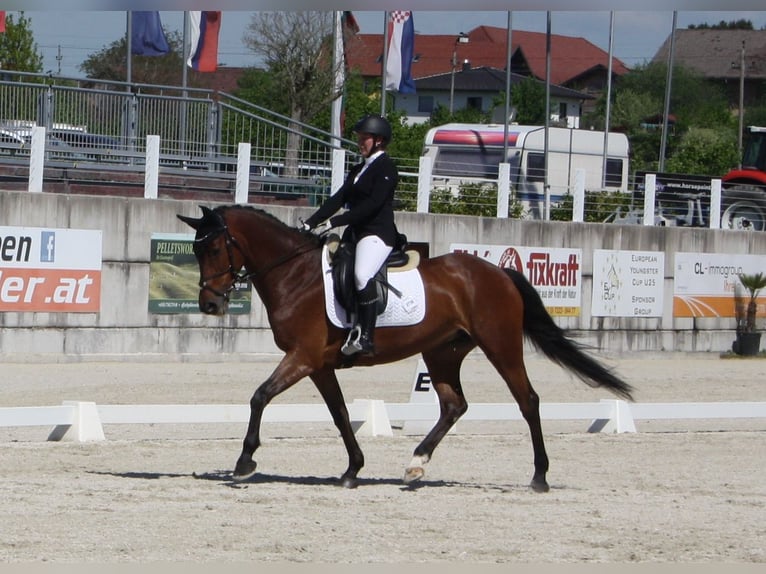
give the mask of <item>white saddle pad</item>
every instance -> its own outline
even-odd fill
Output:
[[[417,268],[401,272],[388,272],[388,282],[403,294],[399,297],[389,289],[386,310],[377,318],[377,326],[406,326],[416,324],[423,320],[425,313],[425,299],[423,283],[419,272]],[[343,328],[349,328],[353,326],[346,319],[346,312],[337,301],[334,295],[333,278],[327,254],[328,246],[324,246],[322,257],[322,269],[326,309],[327,315],[333,325]]]

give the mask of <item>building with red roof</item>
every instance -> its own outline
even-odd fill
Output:
[[[464,105],[454,107],[461,110],[473,95],[460,86],[460,75],[465,69],[486,68],[505,70],[507,58],[507,29],[498,27],[480,26],[463,35],[467,42],[454,35],[428,35],[416,34],[412,67],[412,77],[416,80],[446,74],[453,75],[453,53],[456,61],[454,99]],[[550,39],[550,85],[582,93],[583,111],[587,112],[607,86],[609,54],[585,39],[551,34]],[[512,30],[511,39],[512,44],[511,69],[513,73],[545,81],[546,77],[546,33]],[[348,39],[346,55],[349,68],[358,71],[366,78],[381,78],[383,55],[383,34],[358,34]],[[612,80],[630,71],[619,59],[612,57]],[[557,102],[552,102],[551,110],[558,110]]]

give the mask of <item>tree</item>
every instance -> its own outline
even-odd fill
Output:
[[[131,59],[131,82],[136,83],[166,85],[181,85],[183,70],[183,39],[178,31],[165,34],[171,51],[163,56],[143,56],[133,55]],[[127,42],[124,36],[97,52],[88,56],[83,63],[78,68],[90,78],[114,81],[127,81]]]
[[[545,122],[545,89],[544,84],[531,77],[524,80],[512,88],[511,92],[512,96],[512,103],[517,112],[516,120],[519,124],[538,125],[543,125]]]
[[[736,141],[736,133],[731,130],[726,130],[692,127],[682,136],[675,153],[666,163],[666,171],[673,173],[679,173],[709,175],[719,175],[727,172],[739,163]]]
[[[753,30],[754,28],[751,20],[741,19],[739,20],[726,22],[722,20],[717,24],[711,25],[707,23],[704,23],[696,25],[693,24],[688,26],[688,29],[706,29],[729,30]]]
[[[12,14],[6,14],[6,31],[0,35],[0,69],[7,70],[41,73],[43,66],[43,58],[34,39],[31,29],[31,20],[25,17],[23,11],[19,13],[17,22]]]
[[[332,55],[332,13],[311,11],[297,12],[280,11],[276,12],[259,12],[253,15],[248,30],[243,39],[246,46],[257,55],[262,57],[271,79],[270,90],[278,94],[286,110],[286,115],[296,122],[309,123],[322,111],[328,108],[333,99],[339,96],[334,90],[334,69]],[[288,154],[285,160],[285,170],[288,175],[295,175],[297,168],[297,156],[300,145],[300,126],[294,123],[288,137]]]
[[[667,64],[655,62],[638,66],[620,78],[614,87],[610,125],[612,130],[624,132],[628,135],[631,147],[631,162],[633,170],[657,171],[662,132],[660,128],[664,112],[667,71]],[[685,135],[691,128],[717,129],[727,134],[732,131],[734,123],[725,94],[718,84],[707,80],[695,71],[679,65],[674,67],[671,93],[670,112],[675,118],[675,122],[668,134],[666,152],[667,162],[672,159]],[[606,104],[604,95],[597,104],[595,113],[582,121],[585,126],[602,128]],[[721,151],[721,158],[728,158],[731,154],[727,151]],[[689,164],[688,155],[686,159],[679,159],[678,164]],[[709,166],[702,174],[711,175]],[[731,144],[736,155],[736,140]]]

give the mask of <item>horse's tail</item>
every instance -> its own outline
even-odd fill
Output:
[[[556,324],[546,309],[537,291],[522,273],[512,269],[504,269],[522,296],[524,305],[523,320],[523,331],[536,348],[557,364],[572,370],[580,379],[592,386],[604,386],[614,393],[632,401],[632,387],[604,366],[584,352],[584,347],[567,337],[564,330]]]

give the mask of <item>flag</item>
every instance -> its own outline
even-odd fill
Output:
[[[334,88],[336,97],[333,101],[331,111],[331,134],[340,138],[345,128],[345,77],[348,69],[346,56],[347,50],[347,43],[349,38],[359,33],[361,29],[351,11],[342,11],[339,18],[335,17],[335,35],[334,57],[335,77]]]
[[[4,33],[6,31],[5,18],[6,14],[5,11],[0,11],[0,33]]]
[[[160,19],[159,11],[133,11],[131,14],[132,18],[131,29],[131,53],[135,55],[152,56],[161,56],[170,52],[170,48],[167,41]]]
[[[389,16],[388,24],[388,40],[387,63],[385,77],[385,86],[387,90],[396,91],[403,94],[412,94],[416,92],[414,82],[411,75],[411,67],[414,49],[414,25],[411,11],[392,11]]]
[[[353,34],[357,34],[360,32],[360,28],[356,20],[351,11],[343,11],[342,14],[341,19],[343,26],[343,28]]]
[[[221,20],[221,11],[189,11],[190,29],[190,47],[187,65],[198,72],[215,72],[218,64],[218,42]]]

